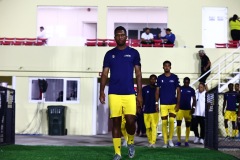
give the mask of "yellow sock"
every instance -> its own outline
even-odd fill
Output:
[[[175,118],[171,117],[169,119],[169,140],[173,140],[172,139],[174,132],[174,122]]]
[[[149,143],[152,144],[152,133],[151,128],[146,128],[146,132]]]
[[[236,131],[235,134],[236,137],[239,133],[239,130],[238,129],[234,130]]]
[[[113,142],[115,153],[116,154],[121,155],[121,138],[113,138]]]
[[[181,126],[177,126],[177,134],[178,142],[181,142]]]
[[[134,135],[132,135],[128,134],[128,139],[127,144],[134,144]]]
[[[236,137],[237,133],[238,135],[237,131],[239,130],[235,129],[231,132],[233,132],[232,135],[232,137]]]
[[[229,133],[228,128],[225,128],[226,132],[226,135],[229,136]]]
[[[188,142],[189,140],[190,128],[191,127],[186,127],[186,133],[185,142]]]
[[[168,136],[167,131],[167,120],[162,120],[162,131],[164,140],[164,144],[167,144],[168,137],[166,136]]]
[[[157,143],[156,142],[157,136],[157,126],[153,126],[151,132],[152,145],[153,144]]]
[[[121,128],[121,131],[123,136],[126,141],[128,141],[128,135],[125,127]]]

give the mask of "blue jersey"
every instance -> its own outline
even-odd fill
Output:
[[[191,108],[191,98],[194,97],[195,97],[195,91],[192,87],[188,86],[189,87],[181,86],[180,91],[181,91],[180,102],[180,109],[185,110],[190,110]]]
[[[150,85],[146,85],[148,86],[143,87],[142,91],[143,101],[143,112],[146,113],[154,113],[156,112],[155,101],[155,96],[156,86],[152,87]]]
[[[110,73],[109,90],[108,94],[115,94],[122,95],[135,94],[134,87],[133,73],[135,64],[136,65],[141,66],[140,61],[140,56],[138,51],[132,48],[128,47],[127,47],[123,50],[119,50],[116,48],[109,50],[106,54],[104,58],[103,68],[107,67],[110,68]]]
[[[169,77],[167,77],[163,74],[159,76],[158,77],[157,81],[157,85],[160,89],[160,104],[166,105],[170,105],[175,104],[177,103],[176,94],[176,90],[178,86],[179,88],[179,80],[178,76],[172,73],[171,74]]]
[[[234,91],[231,92],[229,91],[225,93],[224,96],[224,102],[226,99],[227,105],[226,110],[231,111],[236,111],[236,103],[238,100],[238,93]]]

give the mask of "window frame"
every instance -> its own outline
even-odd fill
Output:
[[[37,103],[42,102],[50,104],[56,103],[57,104],[67,103],[72,104],[76,104],[80,103],[80,78],[63,78],[55,77],[57,78],[53,77],[32,77],[30,78],[29,79],[29,91],[28,95],[29,103]],[[40,79],[45,79],[43,80],[52,79],[57,79],[61,80],[62,78],[63,82],[63,101],[59,102],[60,101],[46,101],[44,96],[45,96],[43,93],[42,98],[43,99],[37,100],[33,100],[32,97],[32,88],[33,90],[32,82],[33,80],[37,80]],[[76,92],[77,92],[76,100],[67,100],[67,81],[76,81],[77,83],[77,88]]]

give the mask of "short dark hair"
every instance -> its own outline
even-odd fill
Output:
[[[235,86],[239,86],[239,83],[235,83]]]
[[[228,88],[231,84],[233,87],[233,83],[229,83],[228,86]]]
[[[201,82],[200,81],[199,85],[203,85],[205,88],[205,83]]]
[[[115,28],[114,33],[115,35],[117,31],[122,30],[126,33],[124,34],[127,34],[126,30],[123,26],[119,26]]]
[[[153,76],[156,80],[157,78],[158,77],[154,74],[151,74],[153,75],[150,75],[149,79],[151,79]]]
[[[171,67],[171,62],[167,60],[163,62],[163,66],[168,63]]]
[[[40,29],[44,29],[43,25],[42,27],[41,25]]]
[[[183,81],[184,83],[187,79],[190,83],[190,78],[189,77],[185,77]]]

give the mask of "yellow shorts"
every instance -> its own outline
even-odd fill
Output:
[[[226,119],[230,121],[236,121],[237,117],[236,111],[229,111],[227,109],[224,115],[224,119]]]
[[[183,117],[185,120],[186,121],[190,122],[192,118],[191,111],[192,110],[181,110],[181,109],[177,112],[176,119],[177,120],[182,121]]]
[[[127,95],[123,95],[109,94],[109,100],[110,114],[110,118],[116,117],[120,117],[124,114],[125,115],[136,115],[136,99],[135,94]]]
[[[159,120],[159,113],[158,112],[156,113],[144,113],[144,121],[146,128],[148,128],[157,127]]]
[[[169,113],[175,114],[176,116],[175,106],[177,105],[175,104],[171,105],[160,105],[160,109],[161,117],[165,117],[168,116]]]

